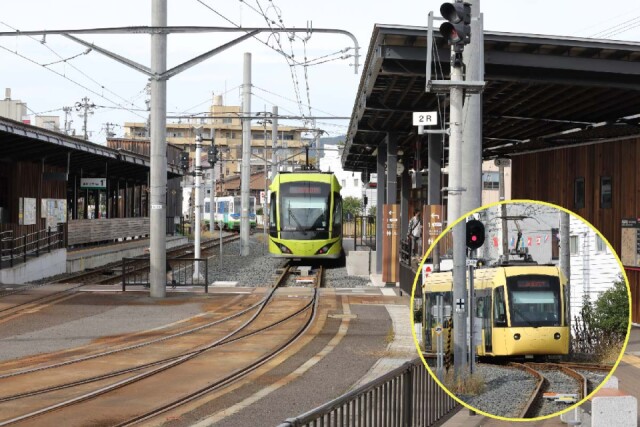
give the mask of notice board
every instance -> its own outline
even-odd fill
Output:
[[[398,204],[383,204],[382,251],[382,280],[386,283],[394,283],[399,281],[399,263],[400,241],[400,209]]]
[[[622,233],[621,244],[621,251],[620,255],[621,261],[624,266],[635,267],[640,266],[640,218],[628,218],[622,219],[621,226]]]

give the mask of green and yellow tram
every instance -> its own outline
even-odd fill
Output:
[[[487,268],[475,269],[474,280],[475,295],[473,300],[475,340],[475,351],[478,356],[538,356],[567,355],[569,350],[570,322],[568,318],[566,292],[567,281],[557,266],[530,264],[526,265],[503,265]],[[455,324],[452,324],[453,302],[452,290],[453,286],[452,272],[431,273],[423,283],[424,311],[424,346],[426,352],[436,352],[437,334],[444,334],[444,348],[451,348],[448,340],[453,340]],[[438,296],[442,296],[443,303],[444,321],[438,322],[435,316],[437,312],[436,303]]]
[[[342,199],[340,195],[341,188],[334,174],[315,171],[297,171],[295,172],[282,172],[275,176],[271,185],[269,225],[269,251],[273,256],[291,258],[325,258],[336,259],[343,256],[342,243]]]

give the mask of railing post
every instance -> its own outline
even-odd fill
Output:
[[[23,262],[25,262],[26,264],[27,256],[27,235],[26,233],[23,237]]]
[[[13,263],[15,247],[15,240],[12,235],[11,242],[10,261],[10,267],[13,267]]]
[[[204,277],[205,281],[205,293],[208,293],[208,260],[204,262],[205,268],[205,273]]]
[[[39,230],[37,231],[36,240],[36,256],[39,257],[40,241],[40,236],[41,230]]]
[[[48,252],[51,252],[51,227],[48,227],[47,234],[48,232],[47,242]]]
[[[125,292],[126,290],[126,278],[125,263],[125,259],[123,256],[122,261],[122,291]]]
[[[413,374],[413,365],[408,364],[408,368],[403,377],[402,407],[403,411],[403,417],[402,425],[405,427],[412,427],[413,400],[413,396],[412,394],[413,390],[412,386]]]

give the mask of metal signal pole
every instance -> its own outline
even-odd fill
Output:
[[[250,225],[249,220],[250,182],[251,137],[251,119],[249,118],[251,110],[251,53],[244,53],[243,83],[243,98],[242,107],[243,111],[242,128],[242,152],[241,175],[241,212],[240,235],[240,256],[249,256],[249,229]]]

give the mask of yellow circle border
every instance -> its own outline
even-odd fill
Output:
[[[525,422],[538,421],[557,417],[574,409],[586,402],[589,398],[595,395],[609,380],[617,368],[625,352],[629,340],[632,323],[632,302],[629,282],[623,265],[618,255],[609,242],[595,226],[576,213],[560,206],[546,202],[528,199],[511,199],[487,204],[466,213],[445,228],[429,247],[418,266],[418,270],[413,282],[410,301],[410,321],[413,339],[420,358],[423,364],[427,369],[433,380],[452,398],[464,407],[481,415],[498,420],[510,422]],[[560,411],[547,415],[534,418],[508,418],[484,412],[473,407],[460,399],[443,385],[428,365],[422,352],[414,326],[414,312],[415,292],[419,276],[427,257],[434,249],[436,244],[459,223],[469,216],[492,207],[517,203],[525,203],[542,205],[556,209],[578,218],[591,228],[606,244],[610,251],[614,256],[618,264],[626,286],[629,306],[629,318],[626,336],[620,353],[616,361],[606,377],[594,390],[578,402]]]

